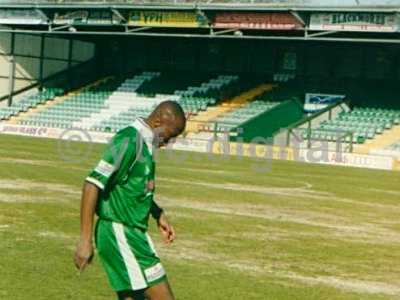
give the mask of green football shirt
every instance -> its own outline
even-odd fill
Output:
[[[85,180],[96,185],[101,191],[98,201],[96,211],[99,218],[146,230],[148,226],[148,221],[155,188],[154,182],[155,174],[155,163],[153,159],[152,150],[153,133],[150,127],[141,119],[137,119],[133,124],[119,131],[112,139],[98,164]]]

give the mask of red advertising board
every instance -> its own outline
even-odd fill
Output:
[[[273,30],[292,30],[297,29],[304,28],[304,24],[298,19],[290,13],[220,13],[216,15],[214,24],[213,24],[215,28],[227,28],[250,29]]]

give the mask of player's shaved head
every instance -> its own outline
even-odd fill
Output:
[[[184,131],[186,124],[186,118],[184,112],[182,108],[177,102],[173,101],[166,101],[159,104],[146,120],[147,123],[152,127],[156,134],[160,144],[166,144],[172,138],[176,137]]]

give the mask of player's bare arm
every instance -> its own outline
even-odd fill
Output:
[[[174,228],[169,221],[166,214],[164,210],[158,206],[158,205],[154,200],[150,211],[152,216],[157,222],[158,227],[162,238],[165,243],[166,244],[170,244],[175,240],[176,236],[176,234]]]
[[[94,253],[93,246],[93,221],[99,192],[98,187],[91,183],[85,182],[82,193],[80,220],[80,239],[77,246],[74,257],[74,262],[76,267],[81,271],[90,263]]]
[[[170,223],[165,213],[163,212],[160,217],[157,221],[158,227],[160,231],[160,233],[163,239],[166,244],[170,244],[175,240],[176,236],[176,234],[174,228]]]

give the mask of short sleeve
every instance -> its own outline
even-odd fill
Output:
[[[128,137],[119,132],[112,140],[108,145],[100,160],[93,170],[91,171],[86,179],[86,181],[96,185],[99,189],[104,190],[110,182],[113,176],[119,169],[124,160],[126,160],[127,153],[131,142]]]

